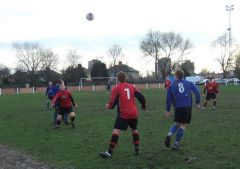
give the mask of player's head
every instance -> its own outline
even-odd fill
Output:
[[[59,86],[59,89],[62,90],[60,91],[65,90],[65,86],[64,83],[61,83]]]
[[[61,79],[59,77],[56,81],[56,84],[61,85],[59,84],[64,84],[64,81]]]
[[[175,73],[175,78],[179,80],[183,79],[184,75],[184,72],[181,70],[177,70]]]
[[[48,83],[49,86],[52,86],[52,82],[50,80]]]
[[[122,83],[126,82],[126,76],[124,72],[120,71],[119,73],[118,71],[117,78],[120,83]]]

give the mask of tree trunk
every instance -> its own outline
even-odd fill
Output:
[[[157,58],[155,61],[155,78],[157,82],[158,79],[158,67]]]

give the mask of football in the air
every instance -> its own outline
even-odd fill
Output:
[[[93,13],[89,13],[86,15],[86,19],[90,21],[91,21],[95,18],[94,17]]]

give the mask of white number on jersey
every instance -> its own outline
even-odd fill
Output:
[[[127,98],[129,101],[130,97],[130,92],[129,88],[126,88],[123,90],[127,92]]]
[[[179,88],[179,92],[182,93],[184,92],[184,87],[183,83],[179,83],[178,86]]]

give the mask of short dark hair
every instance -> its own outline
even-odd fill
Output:
[[[122,83],[126,82],[126,76],[124,72],[123,71],[119,71],[121,72],[118,72],[117,77],[118,81]]]
[[[184,72],[181,70],[176,70],[175,73],[176,78],[181,80],[181,78],[182,80],[184,76]]]

